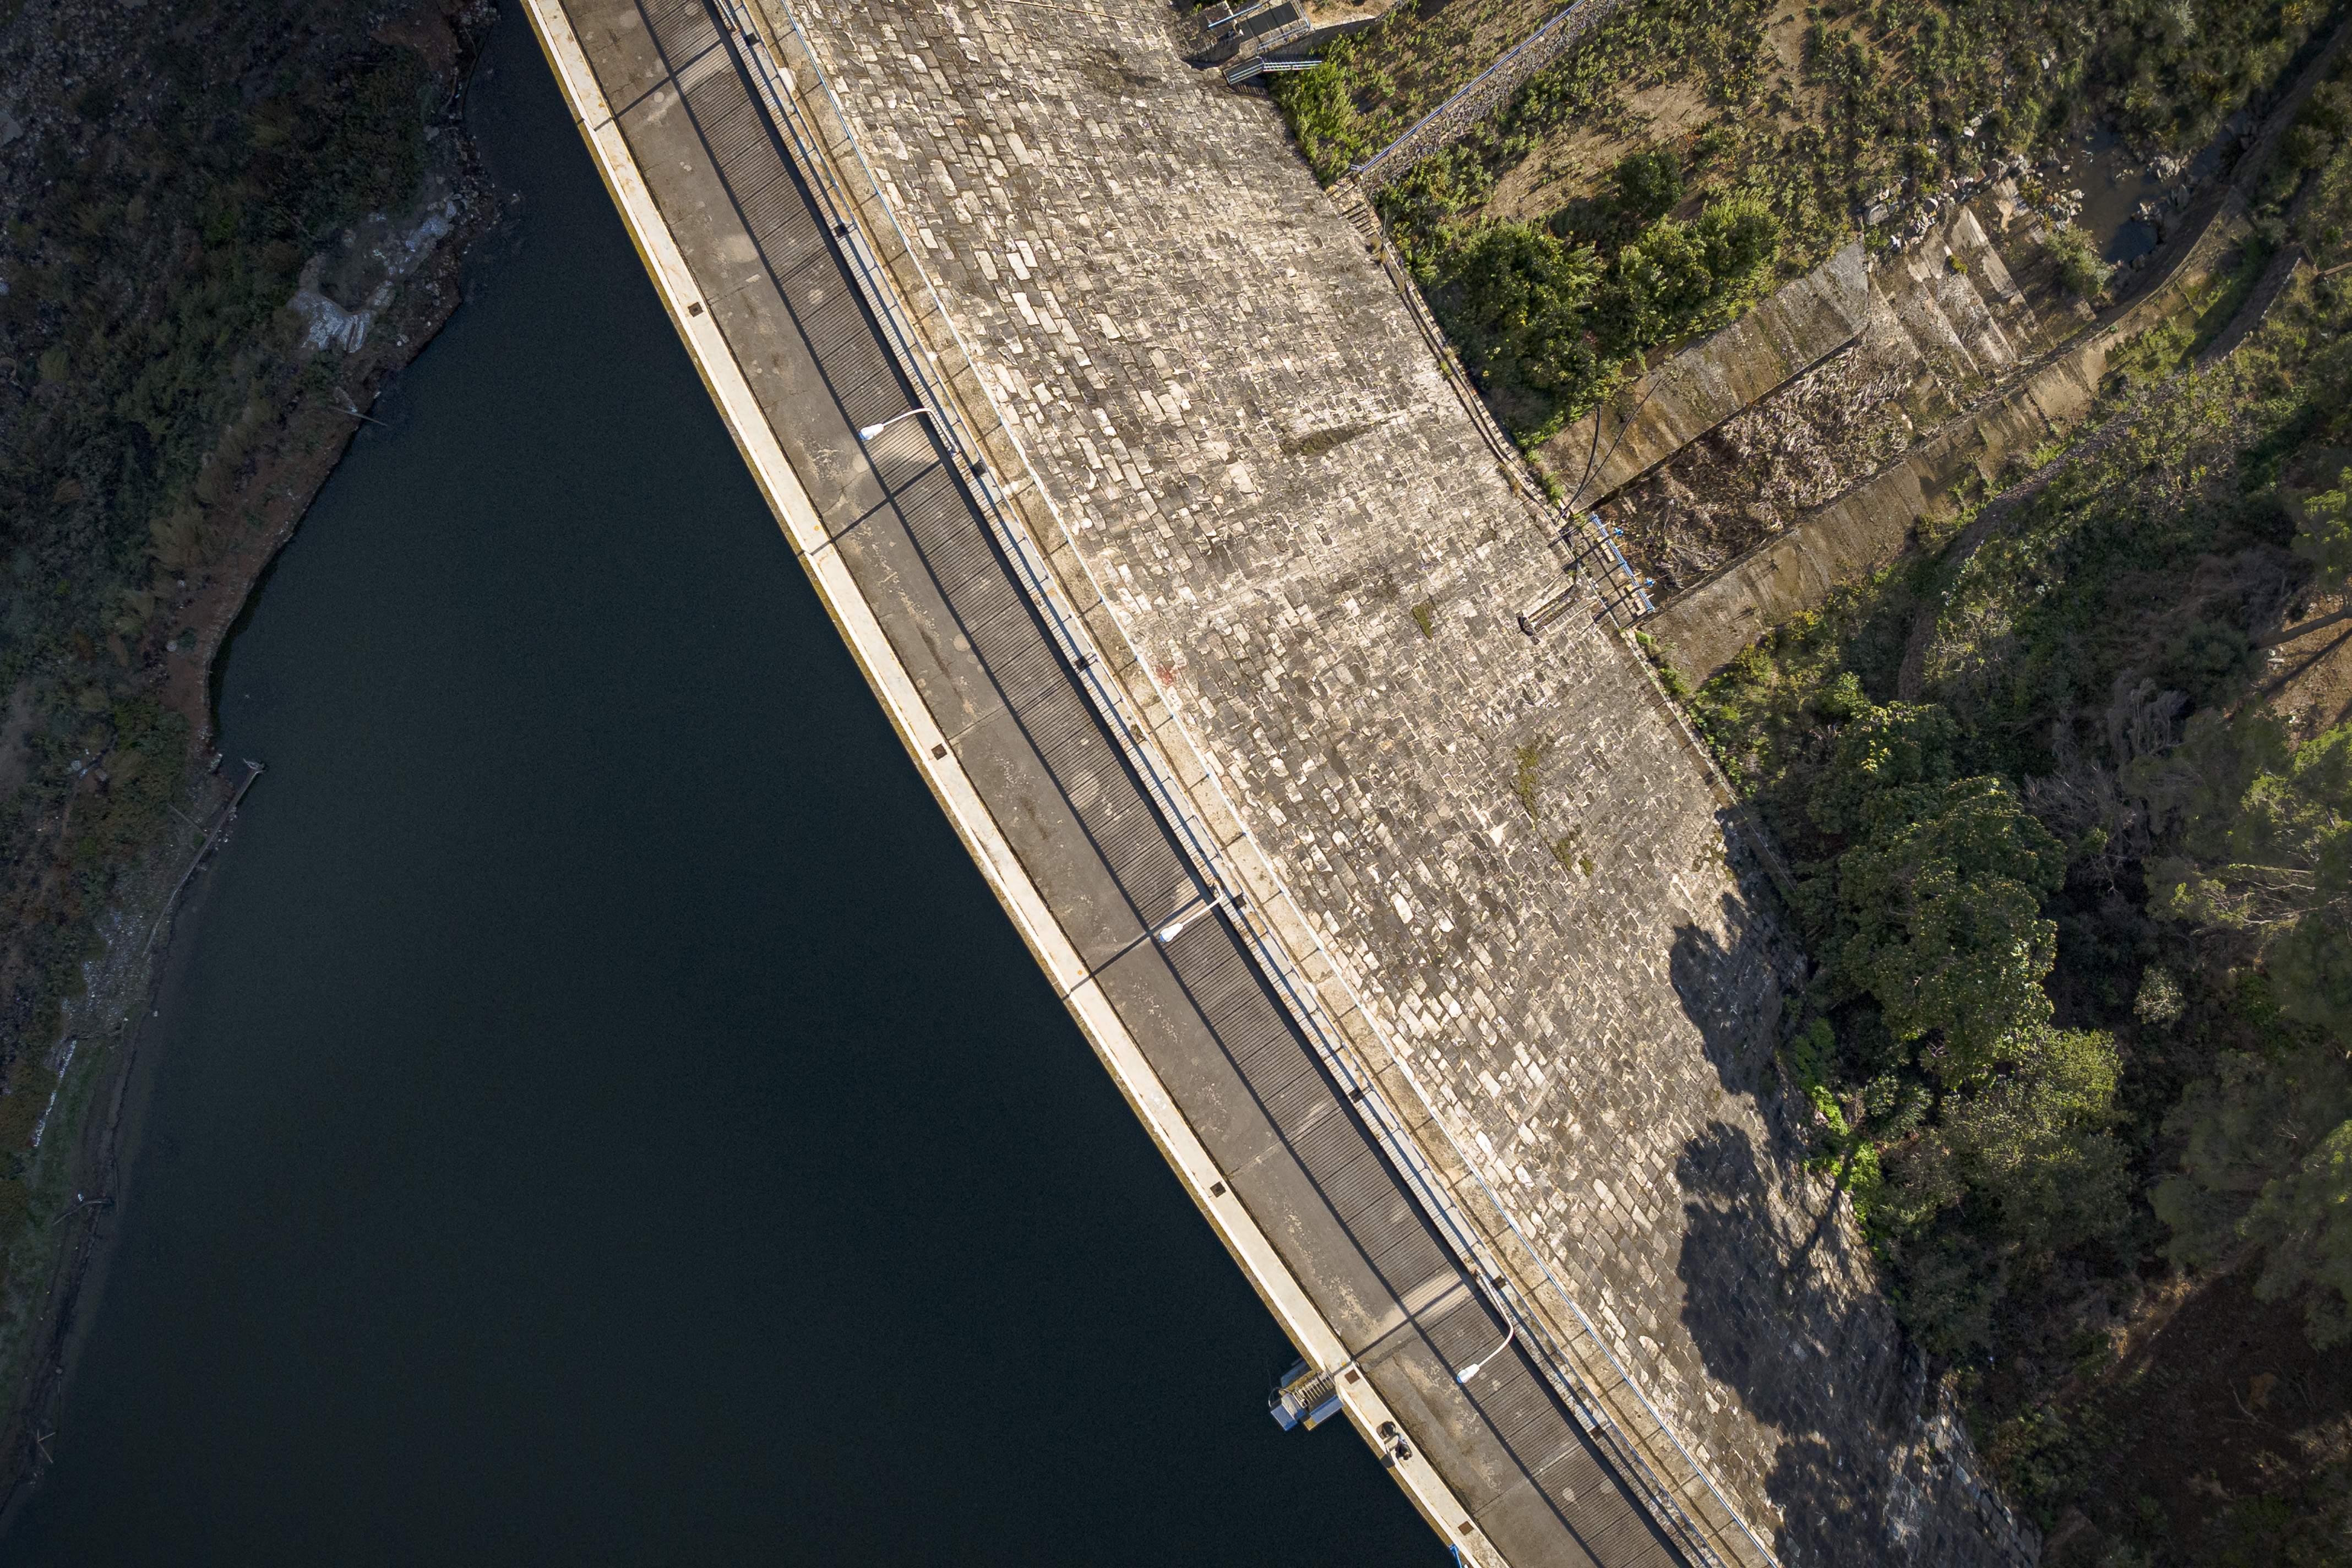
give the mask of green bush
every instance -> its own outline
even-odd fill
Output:
[[[2103,296],[2114,269],[2104,261],[2088,233],[2070,224],[2057,224],[2050,228],[2048,245],[2063,285],[2078,298],[2095,301]]]
[[[1759,202],[1732,197],[1708,205],[1692,224],[1658,216],[1605,258],[1597,247],[1565,240],[1549,226],[1487,222],[1441,235],[1434,270],[1433,307],[1509,425],[1524,439],[1533,439],[1598,404],[1648,350],[1722,323],[1768,282],[1780,236],[1777,219]]]

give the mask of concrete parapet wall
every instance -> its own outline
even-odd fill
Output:
[[[1682,1444],[1786,1562],[2009,1563],[2031,1559],[2031,1542],[1972,1479],[1973,1462],[1895,1334],[1862,1250],[1835,1214],[1774,1097],[1773,1026],[1790,958],[1709,785],[1626,647],[1580,616],[1533,641],[1514,617],[1562,585],[1553,521],[1514,492],[1360,237],[1314,184],[1270,110],[1184,68],[1159,10],[1133,0],[1060,12],[829,1],[796,6],[854,139],[946,311],[924,326],[959,393],[1003,416],[985,439],[1004,473],[1034,472],[1047,500],[1028,521],[1219,841],[1264,851],[1251,892],[1382,1088],[1420,1118],[1412,1131],[1532,1299],[1548,1304],[1546,1272],[1580,1303]],[[1756,1559],[1727,1528],[1725,1560]]]

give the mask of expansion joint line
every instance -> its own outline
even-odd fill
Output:
[[[1068,605],[983,455],[987,449],[966,422],[949,372],[909,322],[881,258],[868,240],[855,200],[838,181],[824,140],[795,101],[793,80],[764,43],[742,0],[710,0],[735,34],[764,107],[790,143],[871,311],[892,341],[895,358],[940,416],[934,422],[986,521],[1063,656],[1207,887],[1222,890],[1233,924],[1302,1028],[1302,1032],[1465,1267],[1492,1281],[1527,1337],[1546,1352],[1532,1359],[1589,1430],[1603,1442],[1659,1521],[1699,1563],[1719,1568],[1722,1559],[1629,1433],[1621,1429],[1529,1303],[1524,1302],[1371,1079],[1268,923],[1264,931],[1241,900],[1242,882],[1153,750],[1126,696],[1109,682],[1081,616]],[[845,142],[974,381],[1107,615],[1110,605],[1013,429],[1002,417],[945,305],[889,205],[805,32],[786,0],[770,0],[794,34],[809,76],[823,88]],[[1391,1050],[1391,1056],[1466,1171],[1617,1377],[1728,1520],[1772,1568],[1779,1564],[1594,1330],[1435,1111],[1426,1091]],[[1304,909],[1268,862],[1260,868],[1304,923]],[[1139,670],[1158,689],[1125,627],[1108,616]],[[1371,1016],[1327,953],[1327,966],[1370,1027]],[[1195,755],[1208,787],[1223,796],[1213,773]]]

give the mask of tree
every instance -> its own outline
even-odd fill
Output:
[[[1621,159],[1612,172],[1613,206],[1620,226],[1634,230],[1666,216],[1683,197],[1684,183],[1678,160],[1671,150],[1632,153]]]
[[[2316,567],[2318,584],[2330,590],[2340,589],[2352,574],[2352,499],[2339,478],[2338,487],[2305,499],[2294,551]]]
[[[1897,1039],[1926,1042],[1926,1066],[1948,1083],[1971,1082],[1990,1069],[2003,1044],[2045,1025],[2053,1015],[2042,982],[2055,963],[2056,926],[2041,914],[2041,904],[2063,881],[2066,855],[2057,840],[2023,809],[2004,782],[1990,776],[1955,779],[1956,725],[1936,705],[1869,705],[1855,689],[1832,695],[1851,714],[1809,805],[1818,826],[1848,841],[1834,873],[1841,940],[1835,948],[1838,976],[1849,988],[1874,995]]]
[[[2340,727],[2298,744],[2276,717],[2257,710],[2228,723],[2213,713],[2199,715],[2174,752],[2134,765],[2133,782],[2179,823],[2179,852],[2151,865],[2151,908],[2198,925],[2238,931],[2251,938],[2267,965],[2282,1013],[2352,1040],[2352,726]]]
[[[2130,1160],[2112,1131],[2120,1064],[2109,1036],[2040,1026],[2010,1035],[1996,1070],[1972,1089],[1947,1093],[1938,1123],[1888,1154],[1885,1179],[1872,1213],[1888,1229],[1901,1276],[1906,1323],[1935,1354],[1964,1356],[1980,1350],[1992,1340],[1992,1305],[2017,1275],[2039,1272],[2063,1250],[2114,1234],[2129,1221]]]
[[[2344,482],[2352,477],[2352,469],[2339,475],[2336,488],[2309,496],[2301,502],[2294,552],[2315,566],[2312,585],[2324,592],[2341,592],[2352,578],[2352,490]],[[2352,604],[2342,608],[2281,629],[2253,643],[2255,647],[2272,646],[2352,618]]]
[[[2267,1300],[2281,1300],[2308,1287],[2310,1290],[2306,1319],[2312,1342],[2323,1349],[2352,1339],[2352,1119],[2337,1123],[2296,1167],[2266,1185],[2241,1227],[2245,1237],[2264,1248],[2264,1266],[2254,1285],[2257,1295]]]
[[[1968,1180],[1988,1194],[1999,1207],[1999,1233],[2010,1247],[2039,1254],[2053,1252],[2110,1232],[2125,1221],[2129,1176],[2126,1152],[2111,1132],[2120,1067],[2112,1038],[2103,1032],[2042,1028],[2013,1034],[2006,1048],[2013,1057],[1982,1089],[1947,1108],[1942,1123]]]
[[[1947,710],[1934,704],[1895,703],[1875,707],[1863,695],[1858,679],[1850,672],[1843,674],[1812,704],[1819,716],[1841,724],[1832,761],[1814,787],[1808,804],[1811,816],[1824,832],[1854,839],[1875,832],[1881,818],[1915,817],[1925,801],[1954,778],[1958,727]]]
[[[2086,300],[2095,300],[2103,295],[2114,269],[2105,262],[2088,234],[2069,223],[2058,223],[2048,231],[2047,242],[2063,284],[2076,296]]]
[[[2352,1191],[2346,1187],[2352,1154],[2352,1052],[2315,1030],[2274,1029],[2263,1050],[2224,1052],[2212,1076],[2192,1086],[2167,1121],[2166,1131],[2182,1146],[2179,1171],[2158,1183],[2149,1194],[2156,1213],[2172,1232],[2168,1250],[2176,1261],[2205,1268],[2228,1267],[2245,1247],[2261,1248],[2265,1258],[2256,1291],[2274,1300],[2311,1285],[2310,1323],[2315,1341],[2335,1343],[2352,1324],[2345,1308],[2352,1294]],[[2247,983],[2258,1000],[2272,988],[2255,976]]]
[[[1781,236],[1781,222],[1759,196],[1748,195],[1730,198],[1710,205],[1702,214],[1697,225],[1710,270],[1717,279],[1744,279],[1775,258]]]
[[[1448,282],[1460,292],[1461,320],[1476,324],[1472,356],[1493,373],[1517,376],[1542,391],[1560,392],[1586,384],[1599,368],[1589,337],[1587,315],[1601,266],[1590,247],[1570,247],[1543,229],[1524,224],[1496,223],[1473,228],[1449,254]]]

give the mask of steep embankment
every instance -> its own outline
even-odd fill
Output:
[[[384,377],[407,363],[456,307],[462,243],[489,214],[458,111],[488,0],[421,0],[374,13],[322,0],[209,0],[168,8],[26,0],[0,21],[0,208],[12,216],[0,240],[0,515],[7,518],[7,588],[0,602],[0,1479],[19,1479],[39,1468],[58,1342],[113,1183],[113,1140],[141,1005],[173,906],[225,828],[246,769],[212,753],[210,668],[255,584],[323,482]]]

